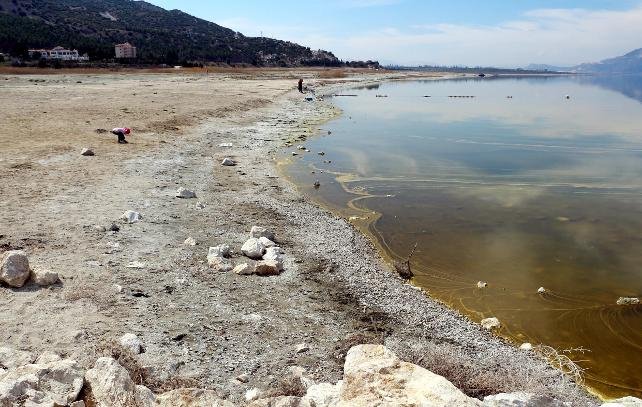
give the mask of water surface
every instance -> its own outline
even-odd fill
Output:
[[[504,325],[499,333],[515,341],[551,345],[585,367],[587,385],[608,396],[642,395],[642,306],[618,306],[615,301],[622,296],[642,297],[642,105],[641,78],[536,78],[396,82],[349,91],[357,97],[335,97],[335,101],[345,115],[325,126],[323,136],[305,142],[311,152],[298,155],[288,174],[312,196],[358,222],[365,219],[389,257],[404,258],[416,242],[418,247],[412,263],[416,284],[477,321],[494,315]],[[477,289],[477,281],[488,281],[487,289]],[[322,183],[318,190],[311,187],[316,179]],[[539,286],[548,290],[543,296],[537,293]]]

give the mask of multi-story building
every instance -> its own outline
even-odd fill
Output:
[[[88,61],[90,57],[86,54],[82,55],[79,54],[78,50],[70,50],[62,47],[58,46],[50,50],[46,49],[28,49],[29,56],[33,58],[39,54],[39,59],[51,60],[74,61]]]
[[[136,47],[131,44],[127,42],[128,43],[119,44],[115,45],[115,55],[116,59],[129,59],[137,57],[137,51]]]

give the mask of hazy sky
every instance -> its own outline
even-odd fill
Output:
[[[642,0],[350,0],[237,0],[233,1],[185,0],[151,0],[150,2],[168,9],[178,9],[241,32],[248,36],[265,36],[297,42],[315,49],[320,48],[332,51],[341,59],[376,59],[385,63],[413,64],[523,66],[532,63],[544,63],[557,65],[573,65],[620,55],[642,46]]]

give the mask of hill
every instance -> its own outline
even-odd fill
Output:
[[[540,64],[531,64],[525,69],[530,69],[554,71],[560,71],[584,73],[623,74],[642,74],[642,48],[640,48],[618,57],[608,59],[595,63],[585,63],[571,67],[562,67]]]
[[[247,37],[242,34],[208,21],[190,15],[178,10],[166,10],[143,1],[123,0],[0,0],[0,51],[17,55],[25,55],[27,48],[49,48],[57,45],[77,49],[82,53],[88,53],[93,61],[113,58],[115,43],[130,42],[138,47],[139,62],[176,64],[187,61],[253,64],[259,66],[306,66],[319,65],[332,66],[342,64],[332,53],[320,50],[315,51],[295,43],[268,38]]]

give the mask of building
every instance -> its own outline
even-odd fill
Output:
[[[137,48],[129,43],[119,44],[115,45],[115,55],[116,59],[135,58],[137,57]]]
[[[90,57],[86,54],[82,55],[79,54],[78,50],[70,50],[62,47],[58,46],[50,50],[46,49],[29,49],[28,52],[30,57],[33,58],[39,56],[40,59],[49,60],[74,61],[88,61]]]

